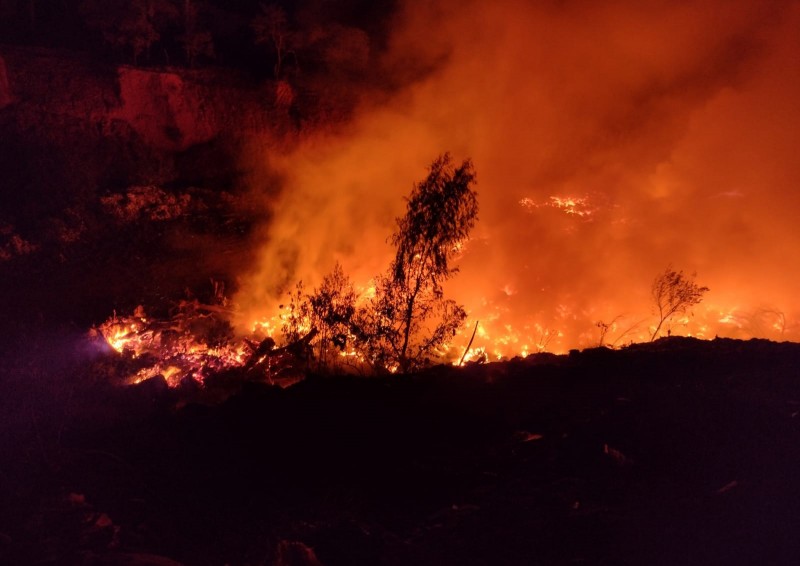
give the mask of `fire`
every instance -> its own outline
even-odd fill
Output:
[[[540,208],[547,207],[562,211],[566,214],[588,219],[595,211],[594,205],[592,205],[588,196],[576,197],[578,196],[549,196],[548,200],[543,202],[537,202],[533,198],[527,197],[520,199],[518,203],[522,208],[531,213]]]
[[[800,14],[797,3],[712,2],[711,7],[697,3],[535,3],[507,0],[493,3],[409,2],[396,20],[385,59],[388,71],[415,63],[428,72],[389,95],[367,101],[347,126],[336,133],[307,131],[290,151],[261,157],[266,173],[283,181],[256,265],[242,274],[235,325],[242,329],[283,301],[287,280],[317,284],[338,260],[357,285],[364,285],[392,259],[386,239],[411,184],[431,157],[445,150],[474,160],[481,211],[471,242],[461,250],[460,271],[445,290],[482,324],[468,355],[494,359],[544,351],[559,353],[599,345],[616,346],[649,340],[655,326],[649,288],[652,278],[670,264],[698,274],[698,281],[712,290],[685,318],[672,320],[663,334],[800,340],[797,267],[786,259],[800,247],[800,232],[796,228],[800,174],[796,158],[800,89],[794,69],[800,53],[797,30]],[[464,328],[447,352],[463,354],[473,329]],[[598,320],[609,325],[602,338]]]
[[[153,338],[152,333],[145,330],[147,322],[143,307],[139,306],[131,316],[123,319],[118,318],[116,313],[107,321],[100,326],[97,330],[111,347],[119,353],[130,351],[133,356],[137,357],[145,351],[145,343],[151,343]]]
[[[177,387],[188,379],[200,384],[209,376],[223,371],[259,367],[263,380],[272,381],[287,367],[287,355],[273,345],[284,339],[283,331],[290,320],[290,311],[285,307],[271,317],[253,321],[250,333],[244,337],[231,336],[213,345],[207,337],[190,329],[209,318],[197,302],[182,304],[182,312],[170,320],[159,320],[149,317],[141,305],[127,318],[115,315],[92,331],[118,354],[140,362],[140,367],[129,374],[126,383],[135,384],[161,375],[170,387]],[[560,305],[557,318],[548,324],[531,320],[518,327],[503,322],[507,311],[498,307],[476,326],[469,318],[451,342],[444,344],[439,352],[442,361],[448,360],[455,365],[496,361],[543,352],[564,353],[574,339],[558,328],[559,322],[567,327],[573,320],[583,320],[566,305]],[[725,309],[710,304],[706,309],[671,319],[664,335],[684,335],[707,339],[719,336],[747,337],[754,332],[776,332],[782,338],[787,331],[786,318],[783,312],[767,309],[749,313],[737,308]],[[654,327],[652,321],[636,320],[629,316],[618,316],[608,322],[594,322],[595,333],[586,330],[580,337],[585,346],[603,345],[613,347],[648,340]],[[356,349],[352,334],[347,341],[348,346],[338,351],[336,365],[343,371],[369,372],[369,361]],[[311,335],[312,331],[308,318],[294,321],[299,335]],[[514,297],[507,284],[500,290],[505,297]],[[362,300],[375,287],[362,286]],[[384,369],[395,374],[400,367],[393,365]],[[233,312],[227,312],[224,317],[233,317]],[[259,344],[269,346],[262,350]]]
[[[448,362],[490,360],[598,346],[616,347],[649,340],[656,326],[649,287],[654,276],[670,264],[698,274],[698,281],[711,289],[701,304],[667,323],[662,335],[800,340],[800,302],[797,297],[798,267],[790,260],[800,247],[795,211],[800,210],[800,170],[797,165],[800,87],[796,71],[800,53],[800,8],[796,2],[627,3],[533,2],[506,0],[492,3],[408,2],[397,17],[380,72],[404,71],[398,90],[366,101],[348,124],[339,129],[304,130],[287,150],[253,151],[264,178],[281,180],[263,196],[270,215],[254,264],[242,268],[230,318],[238,336],[279,339],[286,319],[286,290],[299,280],[312,287],[339,261],[363,298],[376,294],[372,280],[393,258],[387,239],[410,186],[433,156],[447,150],[475,161],[481,212],[471,242],[458,245],[460,273],[445,285],[446,294],[465,306],[470,319],[442,352]],[[204,356],[229,367],[243,367],[250,352],[243,337],[216,347],[190,333],[166,334],[141,315],[117,320],[101,331],[112,349],[142,358],[148,352],[166,360],[154,369],[173,381],[203,374],[185,358]],[[354,350],[344,350],[337,357],[355,364],[364,362]],[[150,210],[142,192],[129,214]],[[408,65],[427,71],[411,82]],[[473,343],[468,347],[475,321],[481,321]],[[301,320],[300,334],[311,329]]]
[[[198,305],[185,304],[179,316],[167,321],[154,320],[147,317],[142,306],[137,307],[132,315],[125,317],[114,316],[93,330],[91,334],[102,339],[116,352],[138,362],[142,367],[128,376],[128,383],[135,384],[161,374],[170,386],[178,386],[185,378],[201,383],[212,373],[243,366],[247,360],[248,346],[243,340],[211,345],[209,339],[191,331],[191,325],[207,321],[207,315],[190,308]],[[186,310],[193,311],[187,316]]]
[[[208,323],[210,314],[203,312],[204,307],[195,301],[181,303],[181,312],[166,321],[147,317],[144,308],[140,306],[130,316],[121,317],[116,314],[90,332],[91,337],[102,340],[119,355],[137,362],[140,367],[127,376],[125,383],[136,384],[158,376],[162,376],[170,387],[176,387],[189,380],[202,385],[209,376],[230,370],[248,371],[250,378],[285,385],[295,382],[300,378],[293,374],[286,376],[287,371],[297,360],[286,350],[293,345],[286,343],[285,331],[289,323],[294,324],[293,331],[306,338],[314,333],[307,318],[294,319],[286,307],[272,317],[252,321],[251,332],[244,336],[230,336],[215,343],[194,328]],[[366,367],[368,360],[351,346],[337,353],[344,366],[356,369]],[[215,323],[225,321],[232,313],[219,310],[212,306],[204,306],[216,312]],[[394,374],[400,368],[393,366],[385,369]]]
[[[104,334],[106,340],[111,347],[118,352],[121,353],[126,349],[131,341],[136,335],[137,330],[135,325],[124,326],[118,328],[109,334]]]

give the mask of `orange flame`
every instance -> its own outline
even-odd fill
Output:
[[[542,351],[561,352],[600,344],[599,320],[609,324],[602,343],[615,346],[648,339],[656,326],[649,291],[653,278],[670,264],[698,275],[697,281],[712,290],[687,317],[670,321],[669,333],[709,338],[720,336],[800,340],[800,300],[796,292],[797,267],[788,259],[800,246],[795,216],[800,207],[800,172],[796,157],[800,127],[800,89],[796,61],[800,60],[800,6],[795,2],[757,3],[741,0],[700,3],[537,3],[509,0],[491,3],[411,0],[397,20],[382,67],[388,74],[415,65],[428,72],[393,95],[366,103],[352,122],[335,134],[307,132],[293,150],[259,157],[270,178],[284,180],[256,265],[242,276],[235,325],[246,330],[255,319],[273,315],[287,288],[300,279],[313,288],[338,260],[356,283],[364,285],[388,264],[392,253],[386,241],[412,182],[421,178],[429,161],[444,150],[473,159],[478,175],[480,219],[469,245],[462,248],[461,273],[448,284],[447,293],[466,306],[472,320],[450,347],[461,357],[476,319],[483,328],[472,347],[492,359]]]

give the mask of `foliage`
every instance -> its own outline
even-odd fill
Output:
[[[440,356],[439,348],[454,336],[466,317],[465,309],[452,300],[444,298],[441,289],[427,286],[417,292],[387,275],[378,277],[376,295],[368,305],[359,311],[360,348],[371,365],[378,370],[398,371],[404,373],[429,365],[433,359]]]
[[[319,372],[336,370],[342,353],[353,347],[353,337],[356,309],[356,294],[350,281],[338,262],[332,272],[325,277],[320,287],[315,289],[310,293],[306,293],[302,282],[297,284],[294,293],[290,294],[290,300],[283,318],[282,332],[288,344],[298,344],[313,331],[313,340],[305,354]]]
[[[282,79],[285,58],[289,53],[294,54],[293,45],[294,37],[290,30],[286,12],[278,5],[273,3],[267,4],[262,2],[259,13],[255,17],[251,24],[256,44],[267,44],[274,53],[276,60],[273,70],[275,79]]]
[[[605,337],[608,332],[612,327],[613,323],[607,323],[601,320],[595,323],[599,330],[600,334],[598,343],[598,347],[603,347],[604,345]]]
[[[448,153],[434,160],[426,180],[415,185],[408,200],[405,217],[397,219],[397,230],[390,239],[396,249],[396,255],[387,272],[376,280],[376,293],[362,319],[366,337],[365,348],[368,357],[379,366],[407,372],[429,363],[443,344],[453,336],[466,317],[463,307],[444,297],[442,283],[458,271],[450,265],[474,225],[478,213],[477,194],[472,188],[476,176],[470,160],[455,168]]]
[[[296,70],[297,59],[304,61],[305,81],[311,82],[315,89],[328,90],[332,83],[365,79],[374,50],[384,46],[371,35],[379,34],[394,13],[364,0],[352,2],[285,2],[274,0],[224,2],[220,0],[0,0],[0,35],[4,44],[38,45],[73,50],[88,50],[118,63],[193,67],[216,59],[223,66],[259,71],[264,67],[264,54],[268,59],[267,69],[271,70],[279,58],[277,78],[285,80]]]
[[[165,0],[132,0],[128,1],[114,0],[82,0],[81,10],[89,27],[98,30],[107,44],[121,50],[129,50],[135,65],[142,55],[149,55],[150,49],[161,37],[160,30],[173,22],[178,17],[178,11],[171,1]]]
[[[318,336],[316,341],[314,354],[320,369],[326,368],[333,369],[337,366],[340,354],[347,351],[352,344],[354,318],[356,311],[356,295],[352,284],[338,262],[332,272],[323,279],[322,285],[309,296],[312,327],[318,330]]]
[[[199,11],[196,3],[191,0],[184,0],[183,9],[183,34],[178,37],[179,41],[183,48],[186,60],[190,67],[194,67],[198,57],[202,56],[210,58],[214,58],[214,47],[213,38],[211,32],[202,28],[199,22]]]
[[[397,229],[391,238],[397,252],[387,271],[375,279],[375,295],[357,304],[357,296],[349,279],[338,264],[313,293],[307,295],[299,282],[284,316],[283,334],[288,342],[296,342],[309,332],[316,331],[311,353],[319,369],[334,370],[344,351],[380,371],[408,372],[424,366],[441,355],[441,348],[454,336],[466,317],[465,308],[444,297],[442,283],[459,271],[451,265],[477,218],[477,194],[471,189],[476,177],[469,159],[456,168],[449,154],[445,154],[434,161],[425,180],[415,185],[407,202],[406,215],[397,220]]]
[[[281,333],[288,344],[298,342],[310,328],[311,310],[309,296],[305,291],[305,287],[302,281],[296,284],[294,292],[289,294],[289,304],[280,306],[287,311],[281,316],[282,322]]]
[[[694,276],[689,277],[684,275],[682,271],[676,271],[669,265],[665,271],[657,276],[653,282],[651,289],[651,295],[657,307],[659,320],[651,337],[651,341],[655,339],[664,323],[671,319],[674,315],[684,313],[691,307],[700,303],[704,294],[710,289],[706,287],[700,287],[694,281]]]

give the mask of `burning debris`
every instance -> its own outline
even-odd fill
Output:
[[[200,304],[196,301],[182,301],[176,314],[164,321],[148,317],[143,307],[139,307],[129,316],[122,317],[114,316],[90,332],[94,337],[101,338],[117,353],[141,366],[133,375],[128,376],[127,383],[134,384],[162,374],[170,386],[178,386],[185,378],[201,383],[211,374],[233,367],[242,367],[246,360],[246,351],[241,347],[231,346],[225,336],[226,324],[217,317],[218,311],[213,307]]]
[[[278,320],[254,323],[253,330],[266,329],[269,334],[262,339],[245,338],[235,340],[229,321],[233,314],[221,284],[214,284],[214,304],[207,305],[195,300],[181,300],[166,319],[150,319],[141,305],[127,318],[112,317],[94,331],[116,351],[142,365],[128,380],[132,384],[160,375],[173,387],[188,379],[202,384],[212,375],[236,368],[249,375],[258,375],[271,382],[295,361],[309,360],[318,372],[341,371],[343,358],[351,368],[369,367],[371,372],[410,373],[449,356],[450,344],[467,318],[464,307],[444,297],[442,283],[458,273],[453,264],[476,221],[478,206],[474,185],[475,172],[469,159],[456,167],[448,153],[433,161],[426,179],[414,186],[404,218],[399,218],[392,239],[398,253],[386,272],[376,278],[370,294],[358,298],[349,279],[338,264],[324,280],[321,287],[306,295],[300,282],[286,312],[278,317],[287,346],[276,349],[273,334]],[[153,202],[145,197],[119,209],[125,218],[137,214]]]
[[[236,380],[255,380],[285,386],[300,380],[300,375],[295,368],[302,358],[302,350],[314,336],[313,332],[284,348],[276,348],[273,337],[260,338],[256,335],[243,338],[234,337],[228,320],[232,311],[224,303],[206,305],[195,299],[180,301],[172,313],[166,318],[149,317],[141,305],[131,315],[122,317],[116,315],[90,331],[90,338],[103,341],[127,363],[120,379],[124,385],[133,385],[161,375],[170,387],[205,385],[209,380],[224,374],[236,374]],[[221,285],[217,291],[221,297]]]
[[[519,205],[528,212],[532,212],[536,209],[545,208],[550,208],[558,210],[568,215],[571,215],[588,221],[592,219],[592,216],[598,209],[597,205],[593,204],[589,196],[584,196],[577,197],[571,196],[550,196],[548,200],[543,202],[538,202],[529,197],[524,197],[519,201]]]

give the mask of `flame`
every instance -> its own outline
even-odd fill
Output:
[[[604,345],[613,347],[649,340],[656,325],[649,284],[668,265],[697,274],[697,282],[711,289],[700,305],[665,324],[664,335],[800,340],[800,299],[795,288],[800,269],[791,259],[800,247],[795,211],[800,210],[800,167],[796,156],[800,129],[798,64],[800,57],[800,4],[790,0],[628,3],[406,0],[393,24],[387,52],[374,57],[378,72],[402,87],[373,99],[366,96],[352,120],[336,129],[303,130],[290,148],[265,153],[260,143],[245,158],[254,164],[253,191],[271,212],[269,224],[262,227],[256,261],[242,270],[231,319],[240,336],[278,337],[287,318],[280,306],[297,280],[313,289],[338,261],[364,297],[376,293],[373,280],[393,258],[388,240],[412,182],[423,178],[425,165],[444,150],[473,160],[478,176],[480,219],[469,241],[459,246],[460,274],[446,283],[445,292],[466,307],[470,318],[442,352],[449,358],[478,361]],[[112,349],[141,357],[156,350],[164,362],[150,372],[170,373],[170,380],[203,372],[185,358],[193,355],[235,366],[244,363],[235,341],[225,355],[185,334],[183,346],[170,345],[142,316],[117,320],[102,332]],[[345,351],[341,359],[363,363],[355,351]],[[475,321],[481,321],[472,346],[467,348]]]
[[[132,315],[125,317],[113,316],[89,334],[99,336],[116,352],[142,362],[145,366],[128,376],[127,383],[135,384],[160,375],[174,388],[187,378],[202,383],[206,377],[212,373],[244,365],[249,355],[247,344],[243,341],[235,341],[218,345],[210,345],[207,341],[188,330],[189,323],[202,320],[202,315],[194,313],[194,318],[185,319],[186,327],[175,326],[174,321],[155,321],[145,316],[143,307],[139,306]]]
[[[130,343],[136,335],[136,325],[130,325],[128,326],[123,326],[112,331],[113,332],[105,336],[106,340],[113,349],[120,353],[124,351],[130,344]]]
[[[140,355],[146,347],[145,343],[151,343],[153,338],[152,333],[145,331],[147,320],[144,316],[143,306],[139,306],[131,316],[123,319],[118,318],[116,313],[97,329],[112,348],[119,353],[130,351],[134,357]]]
[[[800,89],[795,62],[800,59],[800,4],[788,1],[757,3],[741,0],[693,3],[469,2],[409,0],[397,16],[382,64],[387,75],[414,65],[427,71],[386,97],[365,101],[352,121],[334,133],[306,131],[290,150],[255,156],[269,179],[281,178],[279,197],[271,186],[269,205],[275,216],[265,230],[258,261],[242,274],[235,325],[244,329],[284,300],[285,289],[299,279],[314,287],[338,260],[356,284],[364,286],[392,260],[388,239],[412,182],[423,178],[425,166],[443,150],[473,160],[478,176],[480,218],[469,243],[461,248],[460,272],[445,288],[482,325],[470,354],[495,359],[543,351],[559,353],[601,344],[598,320],[611,323],[601,341],[609,347],[649,340],[656,324],[649,288],[653,278],[671,263],[712,290],[685,318],[670,320],[663,334],[800,340],[800,301],[795,290],[798,268],[786,258],[800,248],[795,212],[800,206],[800,172],[795,155],[800,129]],[[465,327],[448,349],[463,354],[472,331]]]

